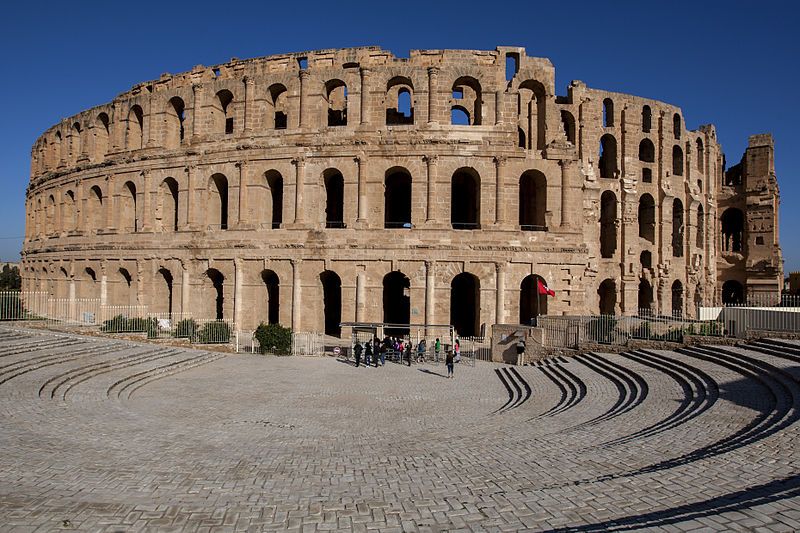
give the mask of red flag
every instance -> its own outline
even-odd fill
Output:
[[[554,291],[550,289],[543,283],[541,279],[537,279],[537,282],[538,294],[542,295],[555,296],[555,291]]]

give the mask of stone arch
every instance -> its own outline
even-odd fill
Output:
[[[638,311],[640,315],[644,315],[646,316],[652,314],[653,308],[653,288],[649,281],[641,278],[638,289]]]
[[[154,307],[156,313],[163,313],[170,316],[175,312],[174,307],[173,289],[174,285],[174,281],[172,273],[167,267],[160,267],[156,273],[153,294],[156,298]]]
[[[104,228],[105,217],[104,206],[104,197],[103,192],[99,185],[95,185],[90,188],[88,196],[87,207],[88,212],[86,219],[90,230],[99,230]]]
[[[222,89],[216,93],[211,110],[211,119],[213,132],[229,135],[234,133],[235,121],[235,112],[234,95],[229,89]]]
[[[608,128],[613,127],[615,123],[614,116],[614,102],[609,98],[603,99],[603,127]]]
[[[451,180],[451,224],[453,229],[461,230],[480,229],[480,224],[481,189],[479,173],[471,167],[463,167],[455,171]]]
[[[327,105],[327,125],[331,127],[347,125],[348,103],[348,92],[346,83],[339,79],[333,79],[325,82],[325,98]]]
[[[563,131],[566,137],[567,141],[573,144],[576,144],[576,128],[575,119],[572,113],[566,110],[561,110],[560,113]]]
[[[72,190],[68,190],[64,193],[62,205],[63,205],[62,212],[62,222],[63,230],[68,231],[73,231],[77,229],[77,208],[75,194]]]
[[[45,210],[45,233],[48,235],[53,235],[57,233],[57,226],[55,218],[55,198],[53,194],[49,194],[48,197]]]
[[[84,267],[80,281],[80,298],[91,299],[98,299],[100,296],[100,289],[96,271],[91,267]]]
[[[642,139],[639,145],[639,161],[649,163],[655,162],[655,148],[653,143],[650,139]]]
[[[403,273],[399,271],[394,271],[385,275],[383,279],[382,305],[383,309],[383,322],[391,324],[405,325],[410,323],[411,314],[410,295],[410,279]],[[403,336],[409,333],[409,327],[402,327],[398,328],[392,328],[386,334]]]
[[[618,173],[617,152],[617,142],[615,137],[610,134],[606,134],[601,137],[600,144],[600,148],[598,164],[601,178],[612,179],[616,178]]]
[[[617,248],[617,198],[613,191],[607,190],[601,195],[600,210],[600,246],[602,258],[613,258]]]
[[[126,232],[137,232],[141,229],[139,226],[139,221],[137,211],[137,193],[135,185],[131,180],[124,183],[121,192],[120,205],[118,206],[122,230]]]
[[[386,125],[410,125],[414,124],[414,89],[412,80],[404,76],[394,76],[387,82],[386,91],[386,101],[385,105]]]
[[[733,280],[728,280],[723,283],[721,291],[721,297],[723,305],[737,305],[745,303],[745,288],[739,281]]]
[[[267,89],[268,99],[267,99],[271,126],[277,130],[288,128],[288,92],[286,86],[280,83],[274,83]]]
[[[129,151],[143,149],[144,141],[143,143],[144,127],[143,123],[144,119],[144,114],[142,108],[138,105],[132,105],[127,116],[126,139],[126,146]]]
[[[406,168],[400,167],[392,167],[387,170],[385,174],[384,189],[384,228],[410,228],[412,220],[412,177],[410,173]]]
[[[319,276],[322,287],[323,301],[324,331],[326,335],[331,335],[337,337],[341,336],[342,296],[342,286],[341,279],[338,274],[329,270],[325,270]]]
[[[161,183],[159,187],[158,217],[162,231],[169,232],[173,232],[178,231],[179,187],[177,181],[171,177],[166,177]]]
[[[480,307],[480,281],[477,276],[467,272],[463,272],[454,277],[450,285],[450,322],[454,327],[457,335],[463,337],[479,335]]]
[[[677,144],[673,146],[672,153],[672,170],[674,175],[679,176],[683,176],[684,172],[684,162],[683,151],[681,147]]]
[[[80,157],[82,151],[83,131],[79,122],[76,122],[71,125],[69,148],[69,158],[71,163],[75,164]]]
[[[647,133],[651,132],[652,124],[652,113],[651,109],[649,105],[644,105],[642,109],[642,132]]]
[[[643,238],[652,244],[655,244],[656,213],[655,202],[653,198],[649,193],[645,193],[639,198],[638,213],[639,237]]]
[[[696,149],[697,153],[696,162],[697,160],[696,166],[697,170],[702,173],[704,166],[705,154],[704,145],[702,139],[698,138],[696,141]]]
[[[94,123],[94,128],[92,129],[94,142],[93,156],[95,160],[99,161],[104,159],[109,149],[110,129],[110,121],[108,116],[105,112],[101,112],[97,116]]]
[[[126,306],[135,305],[135,293],[133,285],[133,278],[129,271],[124,267],[120,267],[115,272],[111,281],[110,300],[115,305],[122,305]]]
[[[740,209],[731,207],[725,210],[720,218],[721,226],[722,248],[722,252],[733,252],[742,253],[744,250],[745,236],[745,218],[743,213]]]
[[[683,285],[680,280],[675,280],[671,287],[671,307],[672,315],[676,317],[683,317],[684,308],[684,302]]]
[[[541,150],[546,146],[546,91],[544,86],[541,82],[534,80],[525,80],[519,85],[518,96],[518,110],[520,126],[526,135],[527,141],[525,148]]]
[[[480,82],[475,78],[471,76],[461,76],[455,80],[452,86],[452,96],[450,100],[451,111],[458,109],[463,111],[467,116],[469,121],[468,125],[480,125],[482,122],[482,90]]]
[[[281,173],[273,169],[264,173],[265,180],[269,193],[268,199],[270,207],[269,218],[271,229],[277,229],[281,227],[283,219],[283,197],[284,193],[283,189],[284,183]]]
[[[210,291],[206,290],[206,300],[204,306],[208,305],[209,295],[213,300],[213,315],[216,320],[224,320],[225,294],[224,287],[225,277],[220,271],[214,268],[209,268],[205,273],[206,282],[210,284]]]
[[[60,166],[63,157],[62,150],[62,135],[60,131],[56,131],[53,137],[53,140],[51,144],[51,167],[54,168]]]
[[[542,276],[535,274],[531,274],[522,279],[520,284],[519,301],[519,324],[531,325],[537,317],[547,315],[548,311],[548,296],[545,294],[539,294],[538,283],[540,280],[546,287],[547,283]]]
[[[677,112],[673,116],[673,130],[674,138],[678,141],[681,137],[682,125],[682,121],[680,116]]]
[[[220,173],[216,173],[211,176],[208,185],[208,198],[207,211],[209,219],[208,225],[212,229],[228,230],[229,200],[228,193],[229,189],[227,177]]]
[[[265,314],[266,318],[265,322],[269,324],[278,324],[280,321],[280,281],[278,275],[272,270],[266,269],[261,272],[261,279],[263,286],[263,291],[265,306]]]
[[[615,315],[616,313],[617,294],[616,281],[613,279],[607,277],[600,285],[597,292],[599,297],[599,313],[602,315]]]
[[[344,219],[344,177],[338,169],[330,168],[323,171],[323,182],[325,193],[325,228],[345,228],[346,226]]]
[[[672,245],[673,257],[683,257],[684,253],[684,210],[682,201],[678,198],[673,199],[672,214]]]
[[[177,148],[183,143],[185,135],[185,129],[184,125],[185,119],[185,104],[182,98],[174,95],[167,103],[165,111],[164,129],[164,146],[168,149],[173,149]]]
[[[519,222],[521,230],[542,230],[546,229],[546,222],[545,215],[547,207],[547,181],[545,176],[541,171],[535,170],[527,170],[520,176],[519,187]]]
[[[696,233],[696,242],[695,244],[698,249],[702,251],[704,244],[705,220],[704,209],[702,204],[697,206]]]

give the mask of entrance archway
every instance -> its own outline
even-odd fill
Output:
[[[334,271],[324,271],[320,275],[323,291],[323,301],[325,334],[338,337],[342,334],[340,326],[341,320],[341,279]]]
[[[538,286],[537,281],[540,279],[545,286],[546,284],[543,277],[533,274],[525,277],[521,283],[520,288],[520,324],[531,325],[533,320],[538,316],[547,315],[547,295],[540,295],[538,292]]]
[[[459,336],[477,336],[479,332],[480,302],[480,283],[477,277],[469,273],[461,273],[453,278],[451,284],[450,307],[450,322]]]
[[[391,324],[410,324],[410,279],[400,271],[388,273],[383,279],[383,322]],[[406,335],[410,332],[408,328],[390,328],[385,331],[390,335]]]

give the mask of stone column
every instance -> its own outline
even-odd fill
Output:
[[[428,124],[434,124],[438,122],[436,114],[435,102],[439,68],[437,67],[428,67]]]
[[[435,287],[435,267],[436,265],[434,261],[425,261],[426,277],[425,309],[425,324],[433,324],[435,319],[434,305],[435,305],[434,295]]]
[[[358,181],[357,185],[358,189],[358,205],[357,222],[362,225],[367,225],[367,187],[366,180],[367,170],[366,172],[367,161],[366,156],[361,155],[354,158],[354,159],[358,167]]]
[[[235,269],[234,278],[234,329],[238,331],[241,329],[242,299],[242,275],[242,260],[239,258],[234,258],[234,265]]]
[[[100,295],[101,317],[103,314],[103,307],[107,306],[108,302],[107,271],[107,266],[105,262],[101,263],[100,282]]]
[[[495,166],[496,185],[495,214],[494,225],[502,225],[505,221],[505,205],[502,192],[504,190],[505,182],[505,169],[507,165],[507,158],[498,156],[494,158]]]
[[[358,272],[356,282],[356,322],[364,322],[364,315],[366,300],[366,274],[363,272]]]
[[[155,210],[157,194],[157,191],[151,190],[151,186],[150,171],[141,171],[143,198],[141,205],[140,231],[148,232],[153,231],[154,227]]]
[[[194,182],[196,178],[196,166],[192,165],[184,168],[186,175],[186,189],[184,193],[185,197],[185,229],[192,230],[197,230],[197,223],[194,211],[194,206],[195,202],[194,195]],[[179,203],[180,201],[180,191],[179,189]]]
[[[254,102],[255,92],[255,83],[252,77],[246,75],[243,79],[245,87],[244,130],[244,134],[251,134],[254,128],[254,118],[255,106]]]
[[[144,269],[143,265],[141,261],[137,261],[136,264],[137,273],[136,276],[137,281],[136,290],[137,305],[145,305],[144,300]]]
[[[241,228],[247,225],[248,221],[247,210],[247,173],[246,169],[247,165],[247,161],[237,161],[236,166],[239,170],[238,210],[238,227]]]
[[[106,184],[106,197],[101,208],[104,210],[102,220],[104,221],[105,231],[115,231],[115,215],[117,212],[117,195],[114,193],[116,181],[114,174],[110,174],[107,179]]]
[[[291,259],[293,277],[292,282],[292,305],[291,326],[293,331],[297,332],[300,325],[301,288],[301,273],[302,259]]]
[[[506,267],[505,263],[495,263],[496,275],[496,313],[495,324],[501,324],[505,323],[505,289]]]
[[[301,70],[299,74],[300,84],[300,101],[299,105],[300,125],[301,128],[308,126],[308,82],[309,72],[306,70]]]
[[[183,259],[181,262],[182,271],[181,288],[181,313],[188,313],[190,308],[190,278],[189,265]]]
[[[571,184],[575,183],[575,175],[577,168],[575,161],[569,160],[560,160],[559,163],[561,167],[561,200],[560,227],[565,228],[572,226],[571,216],[580,219],[580,213],[576,211],[574,203],[576,196],[575,191],[571,188]]]
[[[192,88],[194,96],[192,116],[192,143],[197,142],[199,137],[203,134],[202,121],[202,113],[204,105],[204,93],[205,93],[203,84],[200,83],[192,85]]]
[[[70,274],[68,298],[69,298],[69,311],[68,309],[69,316],[69,320],[75,320],[76,318],[77,307],[76,294],[76,289],[74,275]]]
[[[367,68],[360,68],[361,80],[361,99],[360,103],[361,123],[363,125],[368,125],[371,121],[369,106],[369,78],[371,71]]]
[[[498,125],[503,124],[503,117],[502,113],[503,109],[503,101],[504,91],[501,89],[495,93],[495,124]]]
[[[437,221],[435,203],[436,186],[438,158],[437,154],[430,156],[424,156],[424,159],[427,165],[427,194],[426,217],[426,223],[434,223]]]
[[[295,189],[295,204],[294,223],[299,224],[304,221],[303,202],[304,176],[305,161],[304,157],[299,157],[292,160],[292,164],[294,164],[296,168]]]

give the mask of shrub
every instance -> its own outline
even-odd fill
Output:
[[[140,318],[128,318],[122,315],[118,315],[106,321],[105,320],[99,331],[112,333],[125,332],[143,332],[147,331],[149,336],[150,332],[156,325],[154,319]]]
[[[202,327],[198,332],[196,336],[198,343],[205,344],[224,344],[229,343],[231,335],[231,329],[227,323],[218,321],[216,322],[209,322]]]
[[[259,343],[260,347],[260,352],[263,354],[269,352],[279,355],[287,355],[291,353],[292,337],[292,330],[277,324],[269,324],[261,323],[255,331],[254,336]]]
[[[198,330],[198,326],[195,320],[190,318],[188,318],[180,321],[176,324],[174,336],[177,338],[188,338],[193,339],[196,335]]]

